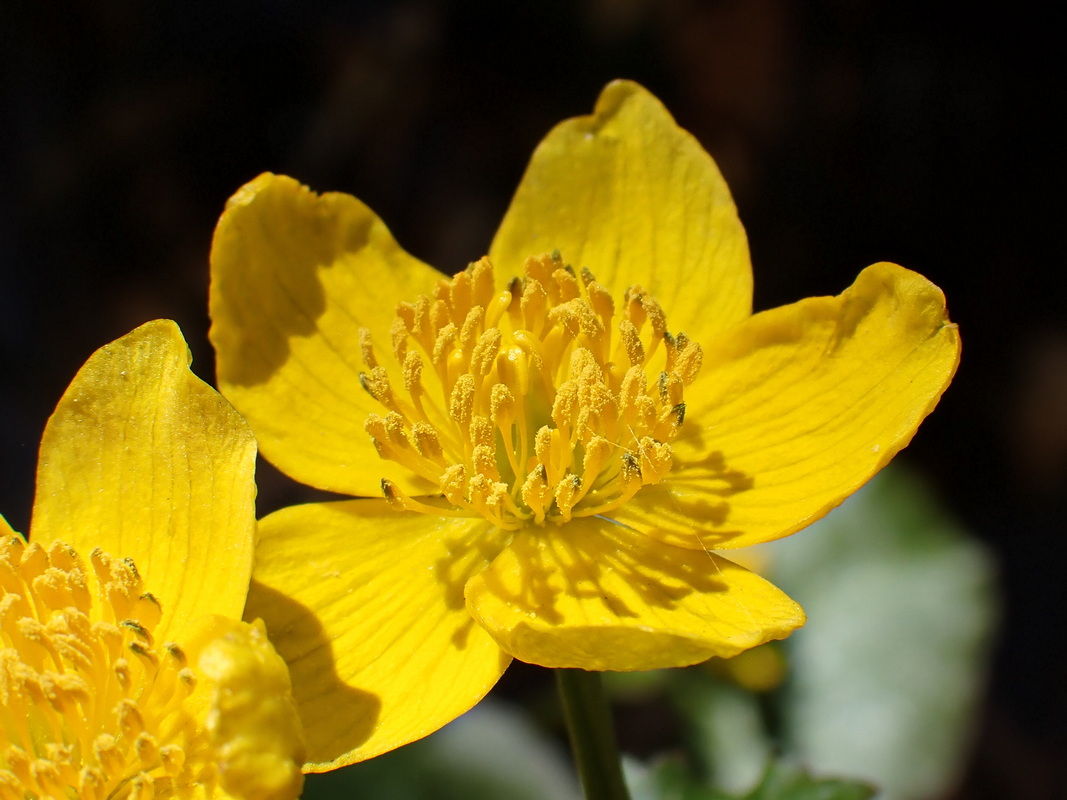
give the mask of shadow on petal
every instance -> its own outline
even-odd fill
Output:
[[[309,759],[316,764],[324,764],[340,758],[362,745],[371,735],[379,719],[381,703],[377,696],[348,685],[338,675],[332,646],[314,613],[310,609],[279,592],[253,580],[245,613],[245,619],[263,618],[272,643],[289,666],[294,695],[304,729]]]
[[[726,527],[731,515],[731,504],[727,498],[752,489],[755,484],[754,477],[727,464],[721,451],[707,451],[702,430],[687,434],[676,449],[676,459],[671,473],[663,482],[642,488],[633,500],[612,512],[609,521],[650,535],[668,544],[699,550],[712,550],[727,546],[731,540],[743,534],[742,530]]]
[[[444,542],[447,554],[434,563],[433,570],[435,578],[443,585],[445,605],[453,611],[465,608],[464,588],[469,580],[486,569],[498,555],[505,544],[500,538],[504,533],[494,528],[494,536],[472,536],[466,535]],[[466,648],[471,633],[477,624],[473,618],[469,618],[452,633],[452,644],[461,651]],[[506,654],[501,654],[503,668],[510,659]]]
[[[731,655],[772,638],[780,638],[803,622],[803,614],[795,603],[762,578],[713,553],[671,545],[603,519],[580,519],[563,527],[524,532],[499,556],[490,569],[470,581],[467,596],[472,613],[515,657],[545,666],[619,670],[640,670],[694,663],[714,655]]]
[[[724,591],[728,588],[720,573],[718,563],[708,554],[691,552],[660,543],[620,525],[583,525],[577,530],[564,528],[564,534],[543,536],[531,533],[528,537],[538,539],[534,547],[526,547],[528,554],[522,569],[521,591],[504,595],[511,603],[537,614],[549,623],[563,623],[565,615],[557,608],[560,597],[565,595],[582,603],[599,605],[609,616],[636,619],[648,614],[649,609],[673,610],[688,596],[694,593],[706,594]],[[499,582],[493,589],[499,593],[506,590]],[[489,585],[498,576],[486,578]]]
[[[289,178],[263,175],[246,185],[231,199],[217,226],[212,246],[212,313],[215,320],[212,338],[225,357],[227,381],[246,387],[266,382],[289,358],[291,337],[308,336],[317,331],[316,321],[326,309],[326,298],[318,270],[331,265],[343,250],[336,245],[335,238],[343,232],[345,248],[359,249],[367,243],[371,219],[353,220],[344,230],[323,231],[325,219],[315,220],[315,203],[310,192]],[[318,235],[294,235],[294,231],[316,231]]]

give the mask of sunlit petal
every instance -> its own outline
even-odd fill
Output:
[[[255,576],[246,616],[263,618],[272,641],[290,666],[298,706],[307,732],[308,770],[323,771],[374,756],[431,733],[473,706],[497,681],[510,660],[465,611],[462,585],[492,559],[499,547],[484,520],[448,520],[396,513],[381,501],[359,500],[291,507],[266,517],[261,524]]]
[[[18,532],[14,531],[2,514],[0,514],[0,537],[6,538],[9,537],[17,537],[22,538]]]
[[[490,256],[502,273],[519,274],[526,257],[557,249],[574,268],[588,267],[604,285],[617,294],[633,284],[642,284],[667,310],[673,333],[683,330],[701,343],[751,313],[752,278],[746,237],[727,186],[712,159],[690,134],[678,127],[661,103],[638,84],[619,80],[606,86],[592,115],[567,120],[555,127],[536,150],[490,250]]]
[[[710,552],[678,548],[601,519],[589,518],[522,532],[496,559],[490,569],[474,577],[467,585],[467,603],[472,615],[516,658],[545,666],[624,671],[683,666],[715,656],[730,656],[771,639],[782,638],[804,622],[803,610],[775,587],[747,570]]]
[[[735,548],[788,535],[824,515],[863,484],[910,441],[922,419],[931,412],[953,376],[960,357],[958,328],[949,322],[942,293],[921,275],[885,262],[865,269],[850,288],[837,297],[815,297],[756,315],[706,350],[704,372],[687,395],[687,427],[674,443],[675,467],[665,482],[642,491],[633,503],[617,510],[613,518],[681,545],[696,548]]]
[[[251,574],[254,524],[254,439],[245,422],[224,399],[191,372],[189,350],[175,323],[159,320],[144,325],[94,353],[73,380],[47,424],[41,443],[31,540],[39,544],[62,540],[88,555],[95,547],[133,561],[149,589],[162,603],[164,616],[157,629],[162,639],[182,640],[196,616],[211,613],[240,618]]]
[[[220,389],[251,422],[265,456],[290,476],[320,488],[352,494],[380,496],[379,481],[385,476],[414,493],[428,488],[403,469],[379,460],[363,424],[377,405],[361,384],[360,374],[369,370],[361,355],[360,328],[371,330],[376,357],[395,374],[399,372],[390,344],[390,326],[397,303],[428,291],[443,275],[402,251],[380,219],[358,199],[337,192],[317,195],[290,178],[264,174],[240,189],[231,199],[218,224],[212,246],[210,307]]]

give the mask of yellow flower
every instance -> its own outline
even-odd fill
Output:
[[[274,800],[298,797],[302,786],[303,742],[286,666],[267,640],[262,624],[241,622],[253,564],[255,443],[245,421],[220,396],[190,373],[188,349],[175,323],[156,320],[97,351],[77,374],[49,421],[42,439],[30,544],[0,519],[0,798],[236,798]]]
[[[633,670],[682,665],[733,654],[788,633],[803,623],[803,611],[775,587],[716,553],[791,534],[830,511],[905,446],[956,370],[959,344],[940,291],[921,276],[890,263],[871,266],[839,297],[818,297],[752,316],[750,264],[746,240],[727,187],[710,157],[649,93],[631,82],[607,86],[591,116],[564,121],[539,146],[486,257],[452,280],[404,252],[372,210],[343,194],[315,195],[289,178],[263,174],[234,195],[221,219],[213,242],[211,304],[220,389],[249,419],[265,455],[290,476],[321,489],[369,498],[289,507],[262,520],[251,606],[290,665],[314,771],[376,755],[431,732],[475,704],[514,658],[551,667]]]

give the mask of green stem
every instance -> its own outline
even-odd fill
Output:
[[[571,744],[572,751],[580,777],[586,800],[630,800],[624,781],[610,711],[599,673],[575,669],[556,669],[558,690]]]

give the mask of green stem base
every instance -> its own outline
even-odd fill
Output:
[[[558,690],[574,757],[581,781],[586,800],[631,800],[623,778],[610,709],[603,687],[600,673],[574,669],[556,669]]]

